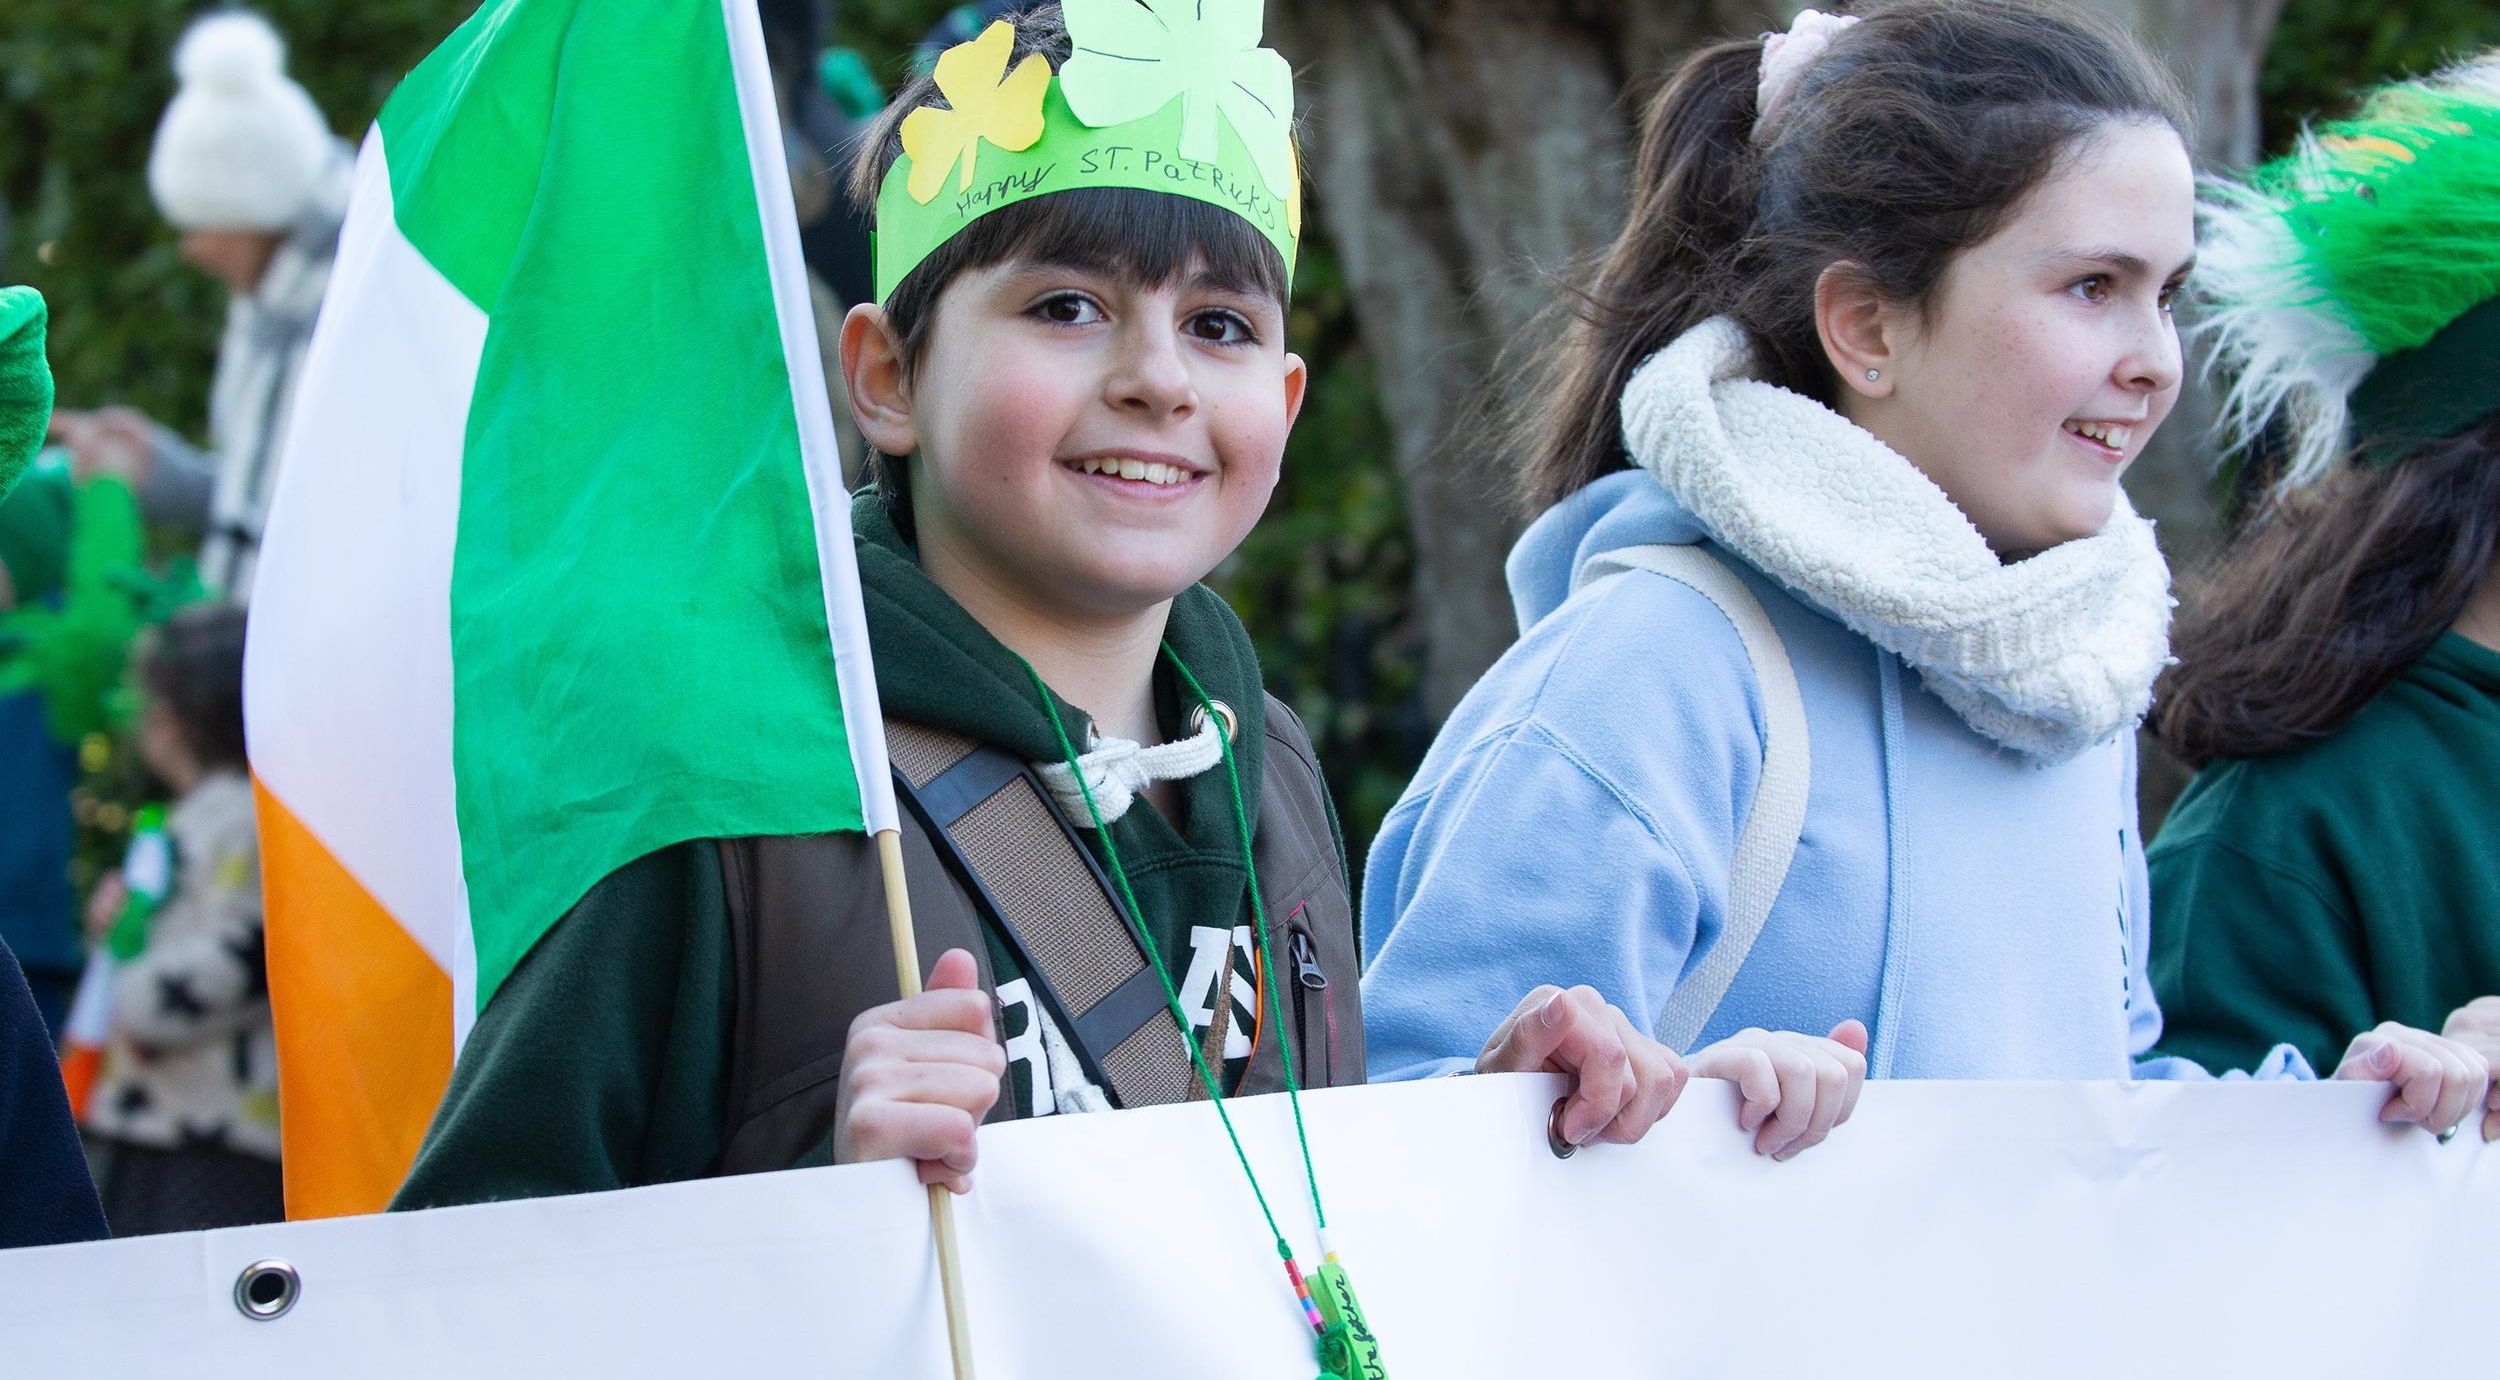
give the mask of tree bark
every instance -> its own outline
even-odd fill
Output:
[[[1500,564],[1521,523],[1507,492],[1516,461],[1491,423],[1505,387],[1503,347],[1521,338],[1555,297],[1558,280],[1619,230],[1639,105],[1671,69],[1675,55],[1715,36],[1780,26],[1798,6],[1786,3],[1561,0],[1275,0],[1269,30],[1304,70],[1305,147],[1318,221],[1342,260],[1363,336],[1375,359],[1417,554],[1413,598],[1423,636],[1425,705],[1436,724],[1514,637],[1514,622]],[[2101,0],[2089,6],[2134,29],[2171,62],[2202,112],[2197,152],[2207,165],[2239,165],[2255,151],[2257,70],[2282,0]],[[2131,485],[2177,562],[2201,559],[2216,533],[2198,407],[2185,405]]]

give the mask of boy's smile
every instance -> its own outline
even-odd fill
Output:
[[[1285,439],[1302,396],[1304,365],[1282,349],[1283,304],[1197,267],[1165,284],[1148,284],[1116,271],[1012,261],[961,273],[938,298],[924,356],[892,408],[862,407],[862,429],[887,454],[912,453],[911,500],[922,566],[960,601],[1008,600],[1032,610],[1090,622],[1151,614],[1229,555],[1263,512],[1278,477]]]

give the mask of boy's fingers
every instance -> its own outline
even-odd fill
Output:
[[[1739,1115],[1740,1130],[1751,1133],[1762,1128],[1778,1105],[1780,1093],[1777,1073],[1770,1055],[1758,1047],[1745,1046],[1722,1049],[1711,1060],[1707,1075],[1736,1082],[1742,1099]]]
[[[1827,1054],[1818,1051],[1812,1057],[1814,1093],[1811,1114],[1802,1133],[1778,1153],[1778,1159],[1788,1159],[1823,1142],[1842,1115],[1848,1078],[1837,1051]]]
[[[936,1164],[957,1175],[971,1172],[977,1158],[977,1117],[958,1107],[908,1102],[881,1102],[856,1108],[851,1119],[852,1162],[902,1158]]]
[[[931,988],[919,995],[872,1009],[861,1018],[863,1022],[886,1025],[903,1030],[953,1030],[992,1039],[992,1002],[987,994],[975,988]]]
[[[2485,1114],[2482,1121],[2482,1135],[2486,1143],[2500,1142],[2500,1105],[2496,1105]],[[2496,1093],[2494,1099],[2495,1104],[2500,1104],[2500,1093]]]
[[[931,1105],[955,1108],[977,1118],[987,1113],[1000,1092],[999,1074],[978,1066],[957,1062],[918,1062],[883,1060],[861,1066],[852,1073],[855,1119],[862,1115],[875,1115],[875,1104],[893,1103]]]
[[[1866,1025],[1853,1018],[1842,1021],[1830,1033],[1829,1038],[1851,1050],[1859,1056],[1864,1056],[1869,1048],[1870,1038]]]
[[[931,1161],[914,1161],[914,1168],[919,1180],[923,1185],[934,1184],[944,1185],[951,1193],[959,1195],[967,1194],[970,1190],[970,1175],[955,1174],[942,1163]]]
[[[932,968],[925,986],[925,990],[978,990],[978,965],[968,951],[961,948],[951,948],[941,955]]]

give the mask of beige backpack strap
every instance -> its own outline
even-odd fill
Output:
[[[1025,762],[968,738],[890,719],[886,735],[900,795],[980,910],[1020,958],[1041,1002],[1073,1046],[1085,1068],[1119,1107],[1157,1105],[1184,1101],[1196,1084],[1187,1049],[1156,972],[1147,964],[1132,919],[1121,909],[1093,857],[1050,803]]]
[[[1809,737],[1801,694],[1785,645],[1753,591],[1726,565],[1699,545],[1643,545],[1609,552],[1589,564],[1580,582],[1629,570],[1644,570],[1679,582],[1710,599],[1736,629],[1753,669],[1763,714],[1764,752],[1759,784],[1733,856],[1725,921],[1714,945],[1680,980],[1655,1018],[1655,1037],[1675,1050],[1688,1050],[1716,1012],[1762,930],[1783,885],[1803,829],[1810,782]]]

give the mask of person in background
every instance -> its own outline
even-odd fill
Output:
[[[99,1239],[106,1227],[71,1118],[51,1035],[6,940],[0,938],[0,1249]],[[44,353],[45,304],[33,288],[0,287],[0,508],[4,506],[44,434],[52,400],[52,381]],[[0,606],[15,602],[9,576],[0,571]]]
[[[2500,325],[2500,51],[2434,77],[2380,88],[2352,118],[2311,131],[2290,155],[2208,192],[2199,290],[2234,378],[2225,413],[2243,440],[2273,434],[2289,446],[2289,470],[2185,621],[2153,723],[2172,751],[2199,769],[2148,854],[2156,919],[2151,973],[2170,1018],[2161,1048],[2215,1065],[2246,1066],[2286,1039],[2317,1061],[2384,1020],[2434,1028],[2500,1055],[2500,758]],[[2500,1135],[2500,1098],[2488,1100],[2482,1128]]]
[[[52,431],[79,456],[83,473],[101,468],[124,477],[140,495],[149,520],[201,533],[200,577],[239,601],[248,598],[259,534],[276,477],[289,407],[329,275],[352,181],[354,159],[300,86],[286,75],[284,42],[263,18],[244,10],[211,12],[187,29],[173,56],[180,85],[159,126],[148,165],[149,186],[160,211],[180,232],[183,258],[227,285],[232,297],[210,396],[207,451],[192,447],[170,428],[129,407],[60,412]]]
[[[283,1218],[274,1037],[267,994],[254,801],[245,770],[241,691],[245,614],[229,605],[204,605],[180,613],[147,635],[138,657],[141,753],[175,800],[163,824],[172,845],[172,877],[144,889],[164,899],[150,914],[131,915],[130,888],[117,874],[100,885],[88,908],[89,928],[100,942],[114,925],[144,925],[144,933],[123,944],[111,992],[112,1036],[86,1115],[86,1129],[97,1147],[107,1216],[119,1236],[277,1221]]]

